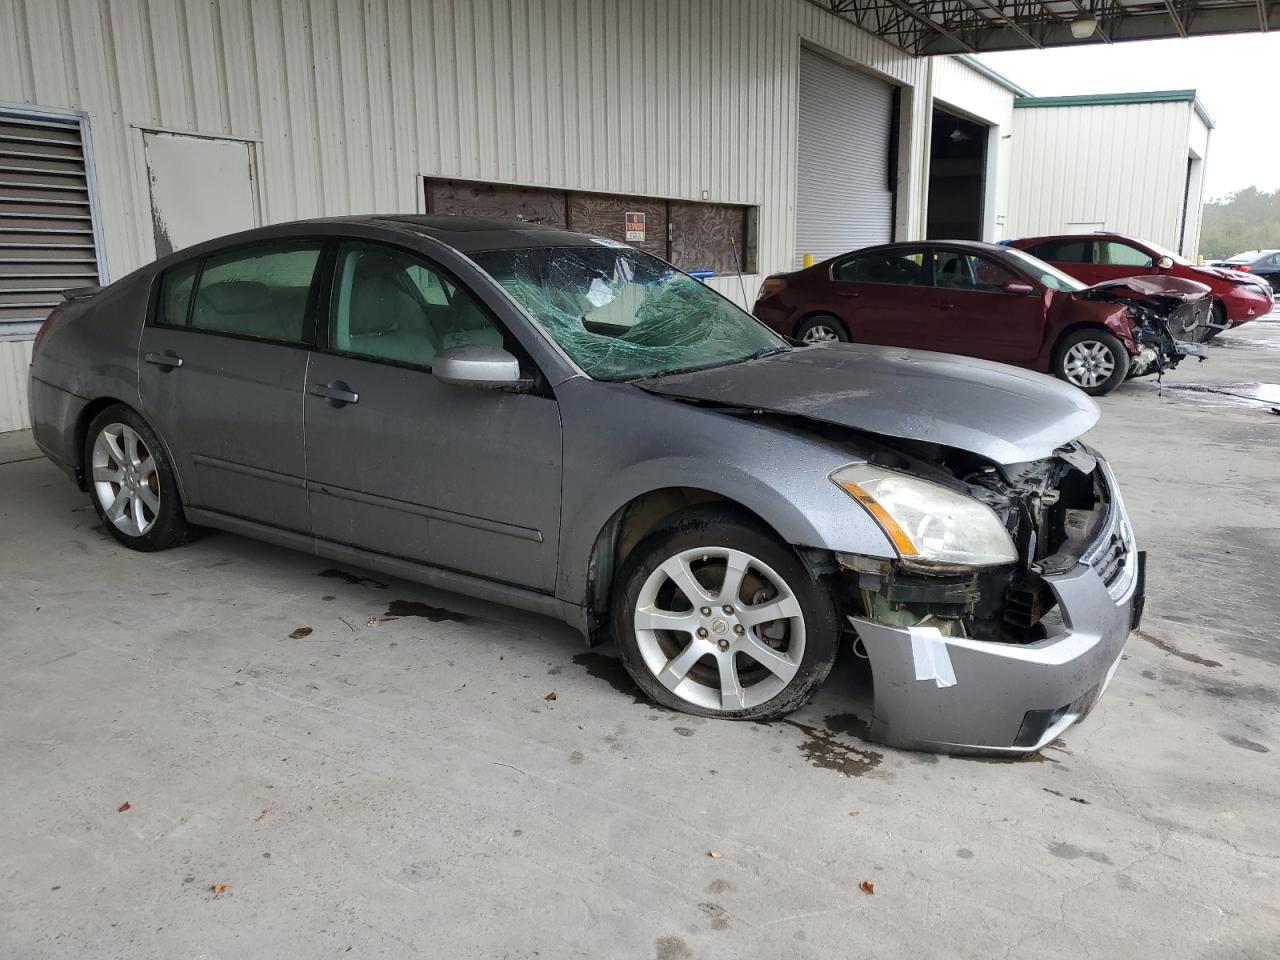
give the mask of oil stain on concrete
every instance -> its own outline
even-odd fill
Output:
[[[423,618],[433,622],[440,622],[451,621],[463,623],[468,623],[477,619],[471,616],[417,601],[394,600],[389,603],[386,612],[382,615],[383,619],[391,619],[412,617]]]
[[[810,764],[821,769],[834,770],[847,777],[860,777],[878,768],[883,760],[883,754],[876,751],[861,749],[841,740],[836,737],[852,737],[860,739],[866,735],[869,729],[868,725],[854,714],[837,714],[826,718],[822,729],[791,718],[784,718],[780,722],[801,731],[806,737],[797,747]]]
[[[619,658],[591,651],[573,656],[573,663],[585,669],[592,677],[605,681],[615,690],[632,698],[635,703],[654,706],[653,702],[641,691],[627,672]]]

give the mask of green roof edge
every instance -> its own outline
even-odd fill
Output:
[[[1190,102],[1198,115],[1211,130],[1215,125],[1194,89],[1133,92],[1040,97],[1028,96],[1015,97],[1013,107],[1021,108],[1138,104],[1166,102]]]

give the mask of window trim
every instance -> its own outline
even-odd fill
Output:
[[[861,256],[869,256],[873,254],[873,250],[856,251],[842,259],[833,262],[828,272],[829,278],[833,283],[846,284],[863,284],[881,287],[889,287],[915,289],[936,289],[935,260],[934,255],[937,248],[926,245],[922,245],[918,248],[923,257],[921,265],[927,276],[927,284],[903,284],[864,280],[846,280],[836,277],[836,270],[842,267]]]
[[[341,350],[333,346],[333,326],[336,321],[337,276],[344,245],[359,244],[386,248],[418,261],[453,285],[457,291],[462,291],[502,334],[503,348],[516,357],[522,368],[533,372],[537,380],[545,380],[543,373],[512,331],[482,299],[450,270],[429,255],[405,245],[378,239],[355,236],[333,236],[326,239],[331,249],[317,302],[313,343],[316,351],[328,355],[431,374],[433,368],[429,365]]]
[[[326,266],[326,254],[331,243],[330,238],[313,235],[301,235],[296,237],[274,238],[263,241],[243,243],[204,252],[191,257],[179,259],[157,271],[154,278],[150,304],[144,326],[165,330],[182,331],[196,334],[297,348],[314,349],[316,341],[317,278]],[[318,255],[309,285],[308,296],[304,311],[301,337],[298,341],[194,327],[192,323],[196,301],[208,259],[242,251],[291,245],[296,246],[317,246]],[[198,262],[184,325],[161,322],[164,279],[171,272],[193,262]]]

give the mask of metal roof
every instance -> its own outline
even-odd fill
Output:
[[[1030,108],[1117,105],[1171,102],[1190,102],[1207,127],[1213,129],[1215,125],[1194,89],[1170,90],[1038,97],[1032,96],[1017,96],[1013,104],[1015,108]]]
[[[1050,47],[1217,34],[1255,32],[1280,29],[1280,3],[1275,0],[809,0],[907,52],[917,56]],[[1092,20],[1097,26],[1086,39],[1073,38],[1072,23]]]

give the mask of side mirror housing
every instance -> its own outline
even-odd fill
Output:
[[[494,389],[510,389],[522,386],[519,363],[516,357],[501,347],[470,345],[447,349],[437,354],[432,364],[432,374],[442,382],[454,385]]]
[[[1016,295],[1030,295],[1035,293],[1035,287],[1028,283],[1016,281],[1007,281],[1002,286],[1002,290],[1006,293]]]
[[[1168,256],[1161,256],[1156,261],[1157,268],[1164,270],[1170,269],[1174,266],[1174,262],[1172,258]]]

